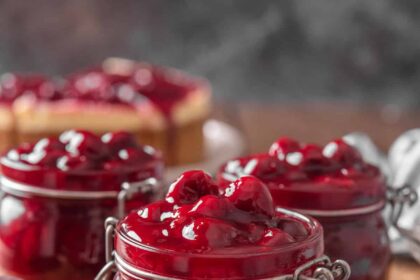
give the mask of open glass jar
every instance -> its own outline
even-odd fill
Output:
[[[281,138],[273,144],[268,153],[260,154],[232,160],[222,166],[218,174],[218,179],[221,184],[228,185],[238,177],[246,175],[254,175],[260,179],[268,185],[276,206],[289,208],[314,217],[320,221],[324,229],[325,251],[330,257],[346,260],[352,268],[352,280],[383,280],[386,276],[390,260],[390,247],[386,225],[381,213],[386,203],[386,185],[385,178],[377,168],[365,162],[357,151],[342,140],[336,140],[323,147],[310,144],[305,145],[287,138]]]
[[[231,187],[223,189],[216,185],[206,173],[199,171],[191,171],[185,173],[169,187],[169,191],[164,200],[155,202],[132,212],[119,222],[113,218],[109,218],[106,223],[107,241],[107,264],[95,279],[100,280],[109,278],[115,270],[114,280],[155,279],[273,279],[333,279],[348,279],[350,273],[348,265],[343,261],[332,262],[323,255],[323,229],[316,220],[290,210],[282,209],[275,209],[271,196],[266,186],[257,179],[249,176],[236,180]]]
[[[61,135],[59,139],[54,138],[44,139],[33,145],[23,145],[6,153],[1,159],[2,175],[0,182],[1,189],[0,200],[0,272],[29,280],[52,279],[72,279],[91,280],[105,262],[103,223],[109,215],[121,215],[126,210],[137,208],[150,202],[160,194],[159,183],[163,174],[163,161],[159,152],[150,147],[137,145],[130,135],[123,133],[106,134],[100,138],[87,132],[71,131]],[[149,184],[145,187],[138,182],[155,177],[153,185]],[[122,207],[118,207],[118,201],[121,197],[128,200]]]

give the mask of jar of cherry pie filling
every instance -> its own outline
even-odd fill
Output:
[[[222,184],[228,185],[238,177],[246,175],[254,175],[267,184],[273,197],[276,206],[290,208],[318,219],[324,228],[325,252],[332,258],[344,259],[350,264],[352,271],[352,280],[381,280],[386,278],[390,257],[390,245],[387,233],[387,228],[382,215],[386,202],[386,182],[379,169],[365,162],[357,150],[340,139],[329,143],[324,147],[311,144],[303,144],[288,138],[281,138],[271,146],[269,152],[245,157],[229,161],[221,167],[218,173],[218,181]]]
[[[242,177],[225,189],[216,184],[209,175],[202,171],[189,171],[182,174],[170,187],[165,199],[150,204],[132,212],[120,221],[110,217],[106,222],[107,242],[107,264],[97,276],[95,280],[108,279],[115,272],[114,280],[151,279],[275,279],[294,280],[329,279],[348,279],[350,272],[347,263],[339,260],[332,263],[323,253],[323,243],[322,228],[316,220],[286,209],[275,209],[271,195],[266,185],[253,176]]]
[[[0,203],[0,274],[6,274],[29,280],[48,279],[92,279],[105,262],[104,234],[102,228],[106,217],[113,215],[123,215],[124,210],[137,208],[154,200],[159,194],[159,183],[162,177],[163,163],[161,153],[148,146],[140,146],[130,134],[122,132],[108,133],[100,137],[86,131],[67,131],[58,138],[45,138],[34,144],[24,144],[15,149],[10,150],[0,159],[2,169]],[[117,200],[123,200],[127,203],[118,205]]]

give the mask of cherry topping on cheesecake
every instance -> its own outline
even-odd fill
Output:
[[[55,85],[44,76],[40,75],[23,75],[17,74],[7,73],[0,76],[0,102],[11,103],[18,97],[22,95],[31,95],[36,97],[40,97],[46,99],[53,99],[57,97],[57,91]]]
[[[301,143],[289,138],[282,137],[272,144],[268,152],[249,156],[229,161],[220,168],[218,175],[219,182],[223,184],[229,184],[241,176],[248,175],[256,176],[268,185],[276,203],[281,206],[296,208],[306,207],[339,209],[341,204],[344,208],[366,205],[378,200],[378,197],[383,197],[384,191],[384,179],[377,167],[371,165],[364,161],[358,150],[341,139],[334,140],[322,147],[318,145]]]
[[[29,96],[39,101],[51,101],[74,100],[83,102],[125,105],[134,107],[147,101],[151,103],[167,117],[169,118],[174,107],[198,89],[207,86],[205,82],[173,69],[153,65],[145,63],[129,62],[122,59],[111,59],[112,68],[124,68],[124,71],[116,71],[105,65],[96,67],[74,73],[66,77],[54,80],[40,75],[24,75],[8,73],[3,75],[0,79],[0,102],[7,103],[12,103],[21,96]]]
[[[2,170],[7,176],[30,183],[41,182],[35,185],[64,183],[62,173],[78,177],[77,181],[73,178],[71,182],[66,182],[66,185],[80,180],[80,184],[84,184],[80,176],[87,175],[97,179],[99,184],[102,180],[107,184],[115,183],[113,187],[120,188],[120,184],[116,183],[125,179],[139,180],[150,172],[153,173],[154,168],[158,168],[160,174],[162,162],[160,152],[149,146],[143,146],[137,143],[133,135],[125,132],[113,132],[98,136],[90,132],[81,130],[71,130],[63,132],[59,137],[44,138],[33,144],[25,143],[14,149],[9,150],[1,159]],[[98,180],[98,176],[103,179]]]
[[[268,247],[274,247],[292,243],[307,238],[308,230],[296,220],[286,218],[275,211],[271,195],[266,185],[253,176],[247,176],[240,178],[225,188],[215,183],[208,174],[202,171],[189,171],[182,174],[171,186],[164,200],[152,203],[130,214],[119,223],[118,227],[121,232],[136,242],[161,249],[167,249],[185,252],[205,253],[231,249],[254,250],[258,251]]]
[[[105,68],[100,67],[90,70],[74,74],[68,78],[63,90],[66,97],[97,102],[118,103],[131,105],[135,105],[147,99],[155,105],[166,115],[170,114],[173,107],[193,91],[199,87],[198,81],[176,71],[144,63],[133,64],[127,71],[114,73],[109,71]]]

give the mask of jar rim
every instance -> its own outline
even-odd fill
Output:
[[[320,223],[314,218],[304,214],[289,209],[281,208],[277,208],[276,211],[280,214],[285,214],[296,219],[302,223],[309,225],[310,232],[308,237],[305,239],[280,246],[267,251],[247,252],[246,253],[238,251],[233,253],[224,251],[215,253],[208,253],[182,252],[174,250],[154,247],[155,246],[146,245],[138,242],[121,230],[119,226],[116,227],[116,235],[125,243],[139,249],[155,253],[158,253],[168,255],[181,255],[184,257],[211,258],[243,258],[268,255],[277,254],[283,252],[291,251],[297,249],[306,245],[319,242],[323,244],[323,229]]]
[[[385,207],[387,203],[387,199],[383,199],[375,203],[363,206],[345,209],[317,210],[319,209],[308,209],[288,208],[297,212],[303,213],[303,214],[315,217],[350,217],[354,216],[365,215],[382,211]]]

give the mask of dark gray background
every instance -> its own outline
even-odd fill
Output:
[[[420,0],[283,0],[166,0],[40,0],[34,1],[0,0],[0,72],[11,71],[39,71],[52,74],[63,74],[99,61],[108,56],[120,56],[178,67],[206,77],[212,81],[217,98],[227,98],[288,101],[338,100],[357,102],[373,102],[415,106],[420,105]]]

